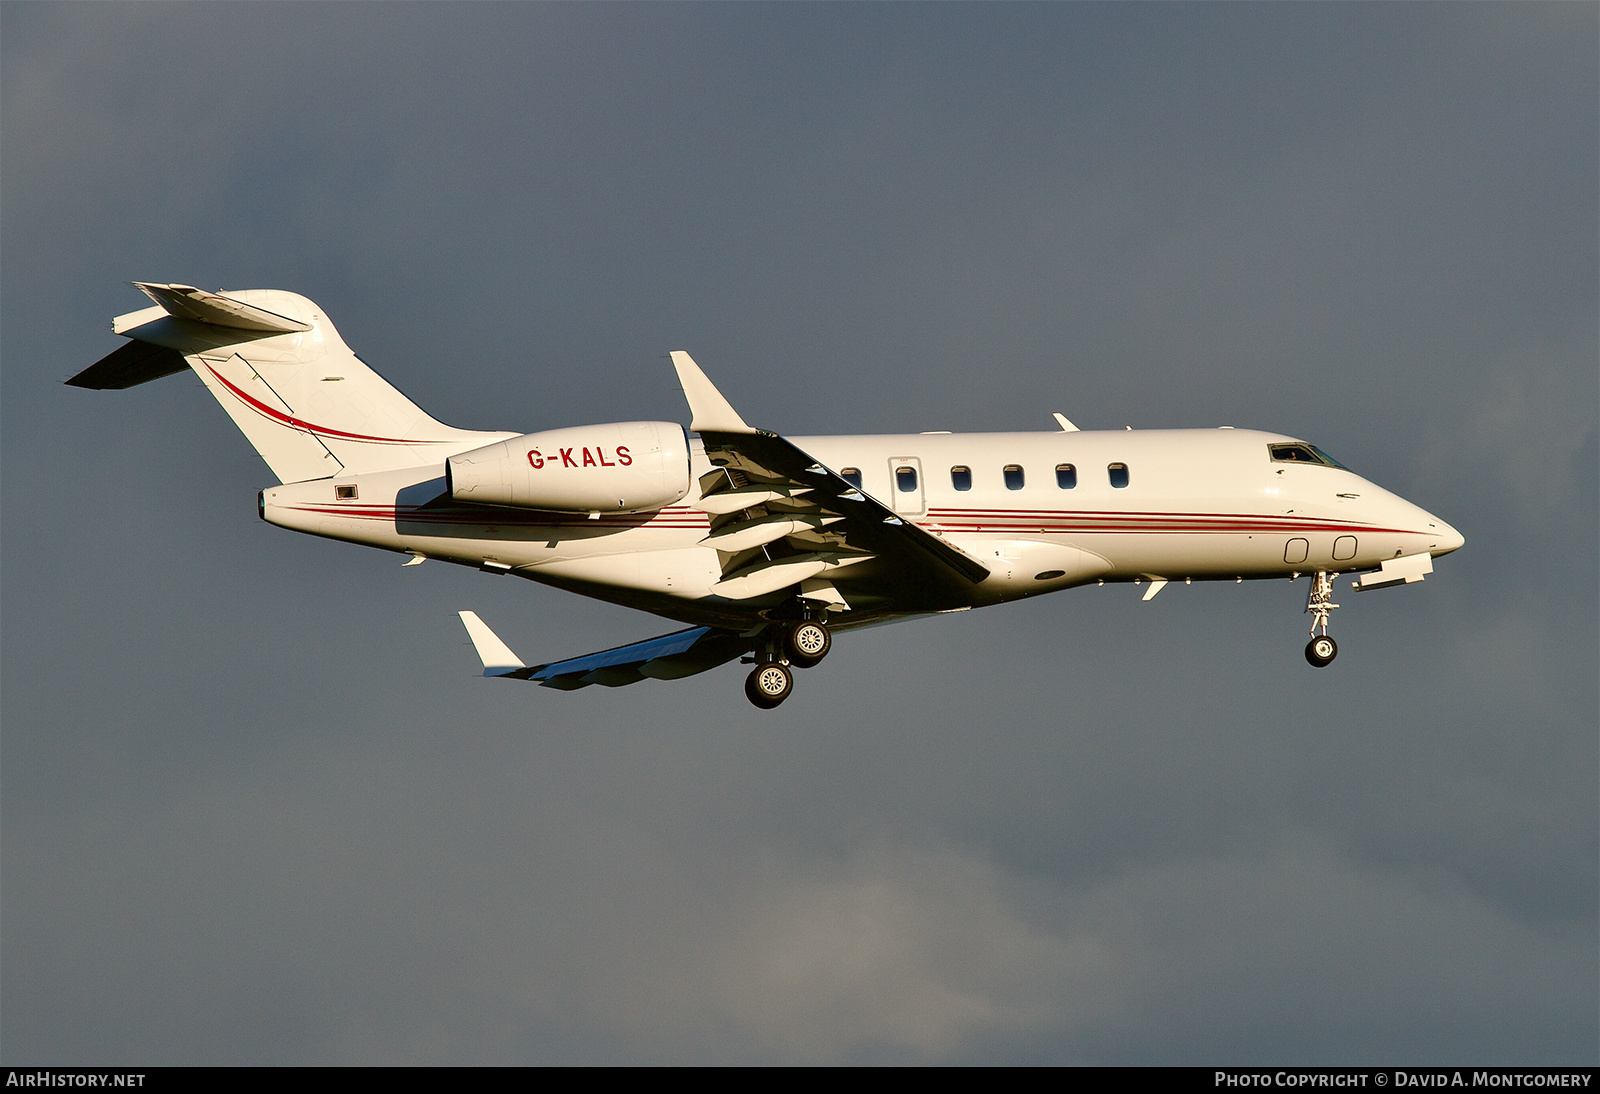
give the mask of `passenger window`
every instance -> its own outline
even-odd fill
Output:
[[[855,488],[860,489],[862,484],[862,474],[859,468],[851,467],[844,467],[840,473],[842,478]]]
[[[915,468],[911,466],[901,466],[895,469],[896,486],[899,491],[907,493],[914,492],[917,488],[917,473]]]
[[[958,491],[970,491],[972,484],[971,470],[968,466],[959,465],[951,467],[951,478],[954,489]]]
[[[1129,470],[1126,464],[1120,463],[1113,463],[1108,466],[1110,485],[1114,488],[1122,489],[1128,487],[1130,481]]]
[[[1024,486],[1025,477],[1023,468],[1017,464],[1005,465],[1004,476],[1006,488],[1010,490],[1021,490]]]
[[[1074,464],[1059,464],[1056,468],[1056,478],[1059,489],[1074,489],[1077,484],[1077,474]]]

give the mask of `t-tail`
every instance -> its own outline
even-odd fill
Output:
[[[282,483],[434,464],[507,435],[454,429],[433,419],[356,357],[317,305],[300,295],[278,290],[204,291],[191,286],[134,282],[156,305],[114,318],[112,330],[131,341],[65,383],[92,389],[122,389],[191,368],[231,417]]]

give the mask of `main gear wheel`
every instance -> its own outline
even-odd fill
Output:
[[[752,704],[762,709],[772,709],[781,704],[793,690],[793,673],[784,665],[777,662],[766,662],[757,665],[747,678],[745,688],[747,697]]]
[[[820,662],[831,649],[831,634],[826,625],[815,620],[805,620],[791,624],[785,629],[784,638],[785,652],[790,663],[799,668],[809,668]]]

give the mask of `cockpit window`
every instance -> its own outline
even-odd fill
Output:
[[[1317,464],[1348,470],[1344,465],[1315,446],[1304,443],[1269,444],[1270,458],[1275,462]]]

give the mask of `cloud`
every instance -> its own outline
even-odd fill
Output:
[[[1442,421],[1431,422],[1422,452],[1423,474],[1433,482],[1449,477],[1469,477],[1523,533],[1551,536],[1573,533],[1576,517],[1595,512],[1593,503],[1574,510],[1573,499],[1582,498],[1593,475],[1585,457],[1593,453],[1598,428],[1594,413],[1597,397],[1591,347],[1566,346],[1548,349],[1532,347],[1490,363],[1474,383],[1449,397],[1456,414],[1448,433]]]
[[[583,804],[581,794],[544,796],[525,758],[486,784],[469,763],[450,776],[423,762],[395,764],[372,742],[265,778],[172,802],[154,794],[138,814],[92,813],[53,845],[76,865],[35,912],[7,924],[33,941],[7,963],[11,988],[54,998],[58,1026],[46,1036],[33,1012],[12,1019],[12,1031],[45,1058],[85,1058],[99,1052],[151,1060],[269,1060],[330,1063],[503,1061],[940,1062],[1010,1058],[1060,1062],[1205,1062],[1221,1054],[1251,1063],[1382,1062],[1398,1037],[1423,1058],[1471,1051],[1486,1059],[1533,1062],[1572,1040],[1600,970],[1583,931],[1527,926],[1434,870],[1366,867],[1304,832],[1232,853],[1130,861],[1092,879],[1073,883],[1000,865],[983,848],[880,828],[830,853],[801,844],[700,844]],[[55,873],[30,842],[7,853],[11,885],[29,887]]]

